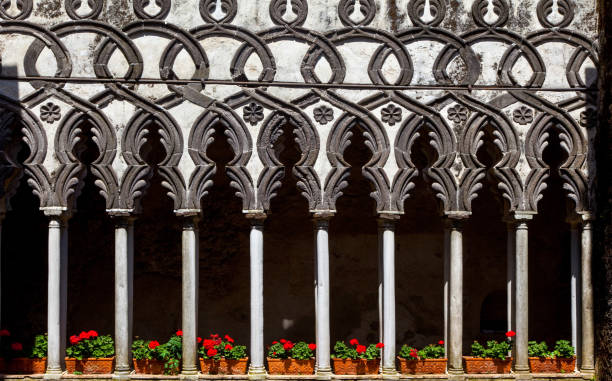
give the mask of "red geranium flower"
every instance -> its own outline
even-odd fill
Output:
[[[416,349],[412,348],[414,349],[411,349],[410,353],[409,353],[411,357],[415,358],[415,360],[418,356],[418,353]]]
[[[225,335],[224,337],[228,342],[233,343],[234,343],[234,339],[229,336],[230,335]]]
[[[23,350],[23,346],[22,344],[18,342],[15,342],[11,344],[11,349],[14,351],[21,351]]]
[[[385,345],[381,342],[380,342],[376,344],[376,348],[383,348],[384,346]]]
[[[0,329],[0,337],[5,337],[10,336],[10,332],[6,329],[2,329],[1,331]]]
[[[366,346],[362,345],[357,345],[356,349],[357,353],[361,354],[366,352]]]
[[[353,338],[354,339],[351,339],[349,343],[354,346],[359,345],[359,343],[357,339]]]
[[[88,339],[90,338],[88,333],[84,331],[82,331],[79,335],[79,339]]]
[[[211,334],[210,337],[213,338],[217,338],[220,336],[217,334]]]
[[[286,341],[283,346],[285,350],[289,350],[293,348],[294,344],[292,342],[288,341]]]
[[[90,338],[94,337],[92,338],[98,337],[98,333],[94,330],[91,330],[87,333]]]
[[[208,357],[212,357],[216,355],[217,355],[218,351],[214,348],[210,348],[209,350],[208,348],[207,355]]]
[[[181,330],[179,330],[176,332],[176,336],[181,336],[183,335],[183,331]]]
[[[444,341],[442,340],[441,340],[437,343],[440,345],[444,345]]]
[[[202,338],[201,337],[197,337],[197,343],[198,343],[202,342]]]
[[[150,341],[148,345],[151,350],[152,350],[159,346],[161,344],[157,341]]]
[[[315,351],[316,347],[316,344],[312,343],[308,345],[308,347],[311,351]]]
[[[231,344],[226,344],[225,349],[227,351],[231,351],[233,348]]]
[[[278,344],[278,341],[274,341],[273,340],[272,345],[277,344]]]
[[[284,343],[288,342],[284,339],[280,339],[280,343],[284,344]]]
[[[70,343],[73,345],[77,344],[80,340],[79,336],[73,335],[69,338]]]
[[[511,330],[509,331],[505,334],[506,336],[506,337],[510,338],[516,336],[516,332],[515,332]]]
[[[208,339],[204,339],[203,342],[203,346],[207,349],[213,348],[215,344],[214,340]]]

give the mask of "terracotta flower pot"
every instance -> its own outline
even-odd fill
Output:
[[[111,374],[113,371],[114,356],[110,358],[86,358],[79,360],[72,358],[66,358],[66,369],[69,373],[73,373],[76,371],[80,372],[84,374]]]
[[[338,375],[371,375],[378,374],[380,366],[380,359],[371,360],[359,359],[354,360],[352,359],[343,359],[333,358],[332,360],[334,369],[334,373]]]
[[[313,359],[304,360],[290,359],[277,359],[267,358],[269,371],[270,374],[297,375],[307,375],[314,374],[315,360]]]
[[[400,368],[400,373],[405,374],[444,374],[446,371],[447,359],[432,359],[414,360],[410,360],[398,357]]]
[[[21,358],[15,358],[8,360],[5,364],[4,371],[9,374],[41,374],[45,373],[46,369],[46,358],[41,359]]]
[[[559,358],[551,359],[547,358],[529,357],[529,362],[530,368],[532,373],[573,373],[575,370],[575,366],[576,358]]]
[[[145,359],[134,359],[133,361],[135,372],[138,374],[164,374],[164,367],[165,361],[161,360],[150,359],[152,360]]]
[[[465,372],[473,374],[499,374],[510,373],[512,364],[512,358],[508,358],[504,360],[499,359],[487,358],[467,357],[463,357],[464,361]]]
[[[223,358],[219,360],[207,359],[200,358],[201,373],[206,374],[236,375],[243,375],[247,373],[248,358],[240,359],[225,359]]]

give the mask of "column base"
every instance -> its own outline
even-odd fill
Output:
[[[197,370],[193,371],[189,370],[187,371],[182,371],[179,377],[180,380],[191,381],[193,381],[198,380],[199,374],[199,373]]]
[[[264,366],[251,366],[249,367],[248,376],[249,380],[262,380],[266,379],[267,375],[267,374],[266,370]]]
[[[315,371],[315,376],[317,380],[330,380],[332,376],[332,371],[331,367],[321,368],[317,367]]]
[[[130,380],[131,370],[117,370],[113,373],[112,378],[112,380],[115,381],[126,381]]]
[[[593,369],[580,369],[580,373],[583,379],[588,380],[594,380],[595,378],[595,370]]]
[[[515,374],[530,374],[530,370],[529,366],[525,367],[522,367],[516,366],[512,369]]]
[[[396,380],[398,380],[400,376],[399,372],[394,368],[387,368],[383,367],[381,372],[382,376],[383,379]]]
[[[60,369],[56,370],[47,370],[43,377],[44,380],[60,380],[62,377],[64,373],[64,371]]]

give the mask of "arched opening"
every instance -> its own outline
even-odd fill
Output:
[[[81,131],[78,142],[73,149],[73,154],[85,167],[85,176],[82,181],[83,186],[76,200],[75,212],[68,222],[68,265],[67,332],[68,336],[86,330],[95,330],[102,334],[114,334],[114,237],[112,225],[105,209],[105,201],[95,183],[97,179],[92,172],[91,165],[100,155],[99,149],[94,140],[93,126],[89,120],[81,120],[78,127]],[[92,245],[92,239],[96,242],[94,251]]]
[[[419,172],[418,176],[413,178],[414,187],[410,193],[410,197],[405,203],[405,213],[398,222],[396,234],[396,307],[398,348],[405,344],[419,348],[435,343],[444,338],[444,312],[443,308],[444,272],[444,247],[443,224],[439,211],[439,204],[426,173],[437,160],[438,154],[430,143],[431,138],[427,135],[433,130],[424,122],[419,129],[419,136],[414,142],[411,148],[411,160]]]
[[[362,175],[362,167],[372,158],[372,153],[366,144],[358,121],[352,128],[353,132],[351,143],[344,153],[344,160],[351,165],[347,188],[343,189],[343,194],[337,201],[337,215],[330,221],[330,275],[331,293],[330,297],[331,341],[332,347],[336,340],[345,340],[356,337],[360,342],[375,343],[379,341],[378,288],[378,239],[375,202],[369,194],[373,189],[371,182]]]
[[[212,179],[213,183],[201,203],[202,215],[199,232],[200,246],[199,312],[198,317],[199,336],[207,336],[211,334],[228,335],[234,338],[237,344],[248,345],[249,335],[249,300],[250,296],[249,277],[249,222],[242,212],[242,201],[235,194],[237,190],[230,186],[230,180],[226,172],[226,166],[235,157],[224,133],[226,126],[221,122],[217,122],[213,128],[215,129],[214,140],[207,148],[206,155],[216,163],[216,171]]]
[[[464,306],[464,352],[470,354],[469,345],[475,339],[482,343],[488,340],[504,340],[504,331],[483,330],[481,307],[486,299],[497,290],[505,290],[507,275],[507,228],[504,218],[506,206],[503,201],[498,188],[499,180],[495,175],[493,168],[502,158],[502,153],[500,149],[495,143],[494,126],[488,123],[482,127],[482,144],[477,152],[477,159],[484,166],[485,178],[481,181],[482,187],[478,192],[478,197],[472,201],[472,216],[465,222],[464,235]],[[496,300],[497,305],[506,305],[507,301],[505,293],[494,293],[502,300]],[[506,317],[506,307],[502,311]]]
[[[545,340],[551,345],[558,339],[571,339],[570,287],[571,265],[571,240],[570,227],[567,221],[568,209],[573,208],[572,202],[568,198],[563,188],[563,182],[557,169],[567,160],[567,154],[561,147],[561,141],[557,127],[552,125],[549,130],[548,144],[543,153],[543,159],[550,169],[549,176],[546,180],[547,186],[538,205],[538,213],[530,224],[529,247],[529,334],[531,340]]]
[[[297,186],[297,179],[293,173],[293,168],[300,160],[302,154],[295,140],[294,124],[286,123],[281,126],[282,133],[274,143],[275,154],[284,167],[284,176],[281,187],[277,191],[277,196],[272,199],[270,215],[267,219],[264,234],[264,321],[265,343],[269,344],[273,341],[283,338],[294,341],[315,342],[314,295],[314,261],[313,228],[308,203]]]
[[[33,193],[31,188],[27,183],[28,177],[23,173],[15,193],[10,199],[10,208],[2,222],[1,272],[1,327],[9,330],[12,337],[3,339],[22,343],[27,350],[33,344],[34,336],[46,332],[47,328],[47,240],[46,241],[48,221],[40,210],[40,201]],[[15,121],[11,125],[3,127],[13,132],[8,144],[14,147],[9,149],[14,154],[15,162],[22,166],[30,154],[29,147],[22,141],[21,122]]]
[[[160,128],[156,121],[152,120],[145,127],[149,132],[146,143],[141,147],[140,155],[153,172],[149,181],[150,185],[141,201],[141,213],[134,223],[134,312],[133,333],[136,338],[164,341],[181,326],[181,225],[173,212],[174,206],[172,200],[167,195],[167,189],[162,186],[163,178],[160,173],[159,166],[167,154],[158,132]]]

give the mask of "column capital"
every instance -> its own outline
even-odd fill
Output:
[[[334,216],[334,212],[329,212],[331,213],[317,213],[313,214],[312,219],[315,229],[323,229],[327,230],[329,227],[330,221]]]
[[[58,220],[61,222],[67,222],[71,217],[73,211],[65,207],[41,207],[40,209],[44,214],[47,218],[54,220]]]
[[[262,228],[267,217],[267,214],[264,212],[250,212],[245,214],[246,218],[250,221],[252,227],[258,228]]]
[[[396,226],[396,224],[399,220],[401,216],[399,214],[385,213],[380,213],[377,218],[377,221],[379,229],[391,230],[395,230]]]
[[[516,211],[512,212],[506,216],[506,221],[510,223],[514,223],[527,222],[531,221],[536,214],[537,216],[537,212],[531,211]]]

